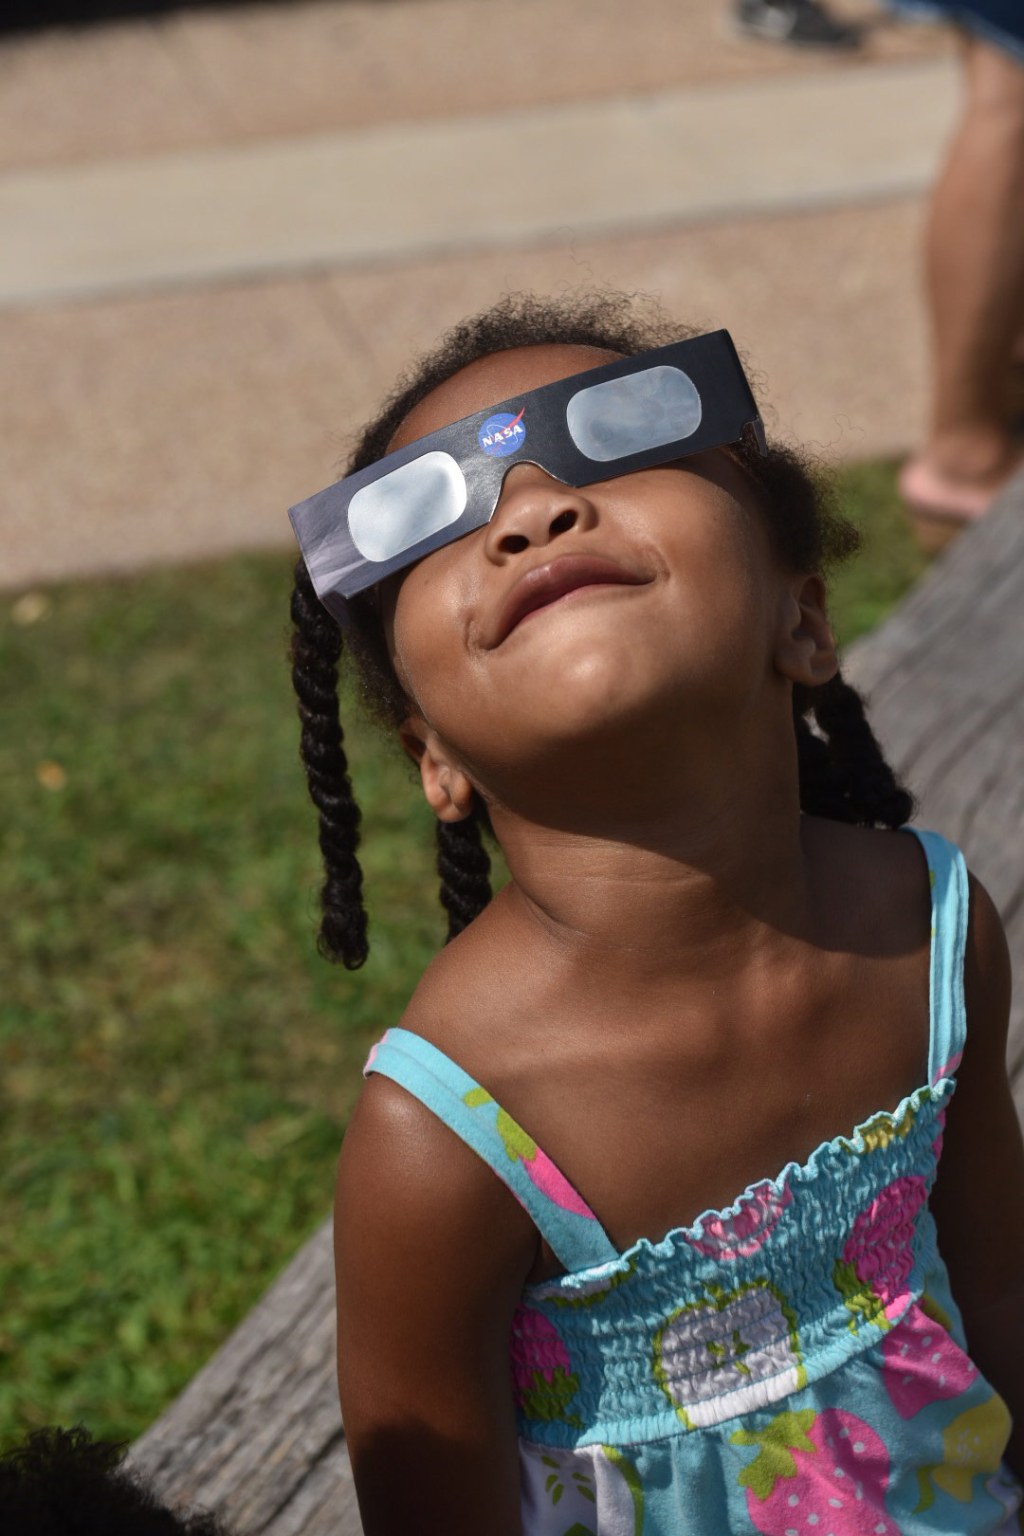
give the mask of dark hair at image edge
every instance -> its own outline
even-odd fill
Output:
[[[227,1528],[211,1512],[199,1509],[189,1511],[173,1510],[165,1505],[126,1462],[128,1445],[94,1439],[83,1426],[70,1428],[48,1427],[36,1431],[0,1455],[0,1529],[12,1536],[231,1536]]]
[[[343,647],[341,631],[316,598],[303,562],[297,563],[291,611],[293,623],[292,664],[301,722],[301,754],[319,821],[319,838],[325,867],[319,946],[323,954],[355,970],[368,954],[367,925],[357,851],[360,815],[349,777],[338,703],[338,669]],[[358,441],[344,473],[352,473],[382,458],[399,424],[421,399],[477,358],[520,346],[562,344],[587,346],[630,356],[696,333],[645,304],[643,311],[626,295],[586,293],[553,300],[514,294],[458,325],[403,377]],[[884,759],[856,691],[838,675],[822,688],[794,688],[794,724],[797,737],[801,810],[852,824],[896,828],[909,820],[914,803]],[[797,453],[776,445],[763,458],[751,438],[726,449],[752,481],[778,557],[793,569],[827,574],[856,550],[860,538]],[[481,835],[488,827],[485,807],[480,803],[464,822],[437,825],[440,899],[448,915],[448,939],[461,932],[490,901],[489,860]],[[354,598],[343,640],[356,672],[360,698],[375,719],[394,730],[406,716],[406,702],[390,662],[373,592]]]

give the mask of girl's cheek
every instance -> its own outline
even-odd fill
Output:
[[[406,693],[429,715],[429,700],[440,682],[457,674],[457,657],[448,639],[450,626],[435,593],[417,592],[406,588],[396,608],[389,636],[392,661],[399,680]]]

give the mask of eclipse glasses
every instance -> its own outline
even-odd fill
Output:
[[[289,516],[317,596],[337,619],[344,620],[346,600],[488,522],[496,509],[505,475],[517,462],[531,462],[564,484],[579,487],[660,465],[736,442],[751,426],[762,455],[767,452],[762,421],[729,333],[719,330],[584,371],[484,409],[409,444],[291,508]]]

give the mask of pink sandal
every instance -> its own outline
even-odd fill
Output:
[[[986,513],[998,493],[1000,486],[983,488],[950,480],[932,470],[922,459],[913,458],[906,461],[899,474],[898,486],[919,543],[930,554],[941,550]]]

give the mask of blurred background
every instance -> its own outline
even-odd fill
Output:
[[[399,756],[367,727],[352,732],[353,769],[364,810],[373,953],[364,973],[341,975],[315,955],[317,848],[301,772],[285,655],[292,551],[284,509],[336,475],[352,434],[405,364],[451,323],[509,290],[614,286],[656,301],[690,325],[728,325],[749,363],[773,432],[810,445],[865,533],[866,553],[833,596],[844,642],[878,622],[924,567],[898,507],[895,464],[924,432],[928,363],[918,267],[923,204],[958,106],[952,41],[937,27],[897,27],[866,0],[836,0],[832,13],[863,27],[857,49],[800,51],[736,34],[723,0],[382,0],[149,7],[126,4],[3,6],[0,46],[0,788],[0,958],[0,1442],[43,1423],[84,1421],[97,1435],[136,1436],[189,1379],[328,1210],[338,1145],[368,1043],[394,1019],[440,937],[428,820]]]

